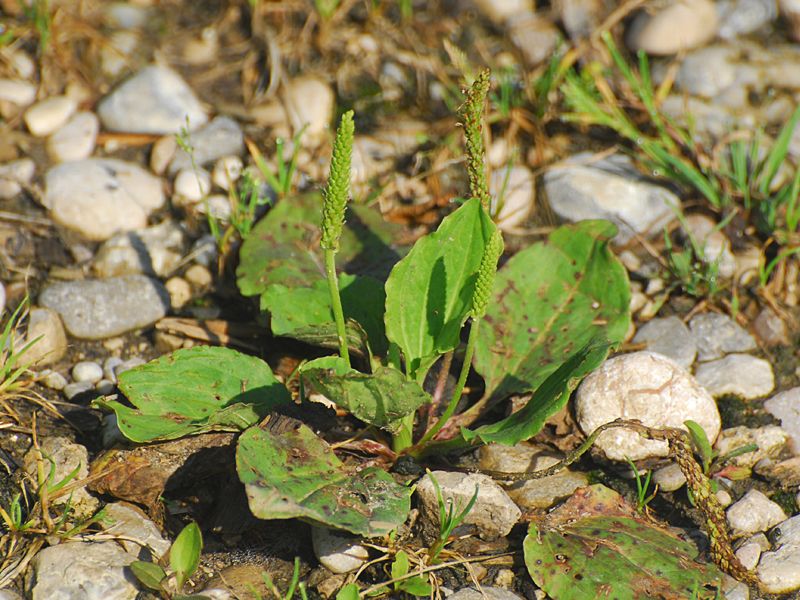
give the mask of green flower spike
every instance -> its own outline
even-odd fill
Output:
[[[339,240],[344,222],[346,206],[349,194],[351,171],[351,157],[354,133],[353,110],[343,113],[336,135],[333,150],[328,181],[324,193],[321,247],[326,250],[338,250]]]
[[[482,118],[485,101],[490,85],[490,69],[484,69],[479,74],[466,94],[466,100],[460,111],[464,120],[466,150],[467,156],[467,168],[469,179],[471,197],[478,198],[485,210],[489,211],[490,203],[490,196],[488,188],[486,169],[484,159],[485,154],[482,131]]]
[[[500,229],[495,229],[485,249],[478,272],[475,289],[473,295],[473,308],[471,314],[474,319],[480,319],[485,315],[491,295],[497,270],[497,263],[504,250],[504,243]]]
[[[343,113],[335,138],[327,186],[324,191],[321,246],[324,250],[326,274],[330,293],[332,311],[336,324],[341,357],[350,365],[346,335],[345,324],[335,265],[335,255],[339,248],[339,241],[345,219],[346,206],[349,194],[351,171],[351,157],[354,133],[353,110]]]

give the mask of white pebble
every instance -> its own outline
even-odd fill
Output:
[[[729,507],[726,514],[734,536],[765,531],[787,519],[782,508],[758,490],[751,489],[738,501]]]
[[[32,58],[25,52],[21,50],[10,49],[9,47],[5,47],[0,54],[16,72],[19,76],[25,79],[30,79],[35,75],[36,65]]]
[[[164,284],[170,296],[170,302],[173,309],[178,310],[187,304],[191,300],[192,292],[190,284],[184,279],[180,277],[172,277]]]
[[[762,551],[759,544],[756,542],[748,542],[739,548],[735,553],[744,567],[749,570],[755,568],[761,555]]]
[[[183,169],[179,171],[175,179],[174,188],[174,197],[173,199],[178,206],[183,206],[194,203],[199,201],[209,193],[211,186],[211,176],[205,169],[199,168],[197,169]]]
[[[49,137],[47,144],[47,152],[55,162],[63,162],[77,160],[81,160],[90,156],[94,150],[99,127],[99,120],[95,114],[91,112],[84,111],[78,113],[68,122]]]
[[[228,156],[218,159],[213,167],[212,176],[212,180],[215,185],[222,189],[227,191],[240,177],[243,169],[243,161],[237,156]]]
[[[75,382],[88,382],[93,384],[99,381],[103,376],[103,368],[98,363],[91,361],[82,361],[75,364],[72,370],[72,377]]]
[[[227,196],[219,194],[214,194],[207,197],[205,202],[201,202],[196,207],[199,213],[204,214],[209,214],[218,221],[229,223],[232,211],[230,201]]]
[[[22,191],[23,185],[30,184],[35,172],[35,162],[29,158],[24,158],[0,165],[0,199],[10,199],[14,197]]]
[[[0,101],[6,101],[20,107],[28,106],[35,100],[37,90],[36,86],[26,81],[4,78],[0,80]]]
[[[204,289],[211,285],[213,279],[210,271],[205,267],[196,263],[187,269],[184,275],[185,279],[194,287],[200,289]]]
[[[49,135],[57,130],[65,124],[77,110],[77,103],[73,98],[66,96],[53,96],[37,103],[26,110],[23,117],[28,129],[34,136],[41,137]]]
[[[43,384],[50,389],[57,390],[63,390],[68,383],[66,378],[58,372],[52,371],[44,376],[42,380]]]
[[[170,135],[159,138],[153,145],[150,158],[150,167],[153,172],[160,175],[166,172],[167,168],[175,155],[178,147],[177,142],[174,136]]]

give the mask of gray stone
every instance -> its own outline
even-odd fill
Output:
[[[714,2],[710,0],[674,0],[639,12],[632,21],[626,34],[627,43],[634,51],[641,50],[654,55],[668,55],[702,46],[714,37],[719,26],[719,22]]]
[[[442,471],[436,471],[420,479],[416,491],[419,503],[423,537],[429,541],[437,538],[439,530],[439,508],[436,492],[430,476],[436,477],[445,503],[453,505],[455,514],[459,513],[470,501],[477,489],[478,494],[476,502],[461,524],[454,531],[454,535],[475,533],[484,539],[490,540],[507,535],[520,518],[521,512],[502,488],[487,475]]]
[[[104,377],[114,382],[117,382],[116,376],[115,369],[124,362],[120,357],[114,356],[110,356],[104,361],[103,365],[103,369]]]
[[[789,343],[789,338],[786,325],[779,315],[774,312],[770,307],[764,307],[753,322],[753,329],[756,336],[767,346],[785,345]]]
[[[105,128],[114,131],[154,134],[177,134],[189,121],[189,129],[195,129],[205,124],[208,119],[206,111],[191,89],[177,73],[165,66],[153,65],[143,69],[119,86],[99,103],[97,112]]]
[[[547,171],[544,178],[545,190],[552,209],[560,218],[572,222],[590,219],[607,219],[615,223],[620,230],[614,240],[620,244],[626,243],[636,234],[649,235],[661,232],[663,227],[674,217],[674,208],[680,205],[678,197],[666,188],[647,182],[635,168],[629,158],[617,154],[597,161],[591,153],[581,153],[572,157],[566,162]]]
[[[679,489],[686,483],[686,479],[682,471],[677,463],[672,463],[654,471],[652,477],[653,483],[657,485],[660,491],[669,492],[675,491]]]
[[[680,318],[672,317],[653,319],[640,327],[633,339],[633,343],[645,343],[647,350],[661,354],[671,359],[684,368],[689,369],[693,363],[697,352],[696,343],[688,328]]]
[[[42,203],[51,211],[52,218],[58,223],[81,234],[89,240],[100,241],[106,240],[118,232],[144,228],[149,214],[162,206],[165,200],[161,180],[134,164],[115,159],[90,159],[59,164],[48,171],[45,177],[45,192]]]
[[[654,427],[684,427],[683,423],[688,419],[696,421],[704,430],[711,441],[715,440],[721,425],[719,413],[711,395],[698,384],[691,375],[673,361],[654,352],[642,351],[618,356],[608,360],[599,368],[586,377],[578,389],[575,400],[575,413],[581,429],[588,435],[601,425],[619,418],[640,420],[646,425]],[[643,439],[637,433],[618,428],[601,433],[595,444],[609,459],[623,461],[628,457],[635,461],[646,458],[668,456],[667,442]]]
[[[735,554],[745,568],[748,570],[754,569],[757,565],[762,552],[760,545],[756,542],[747,542],[736,550]]]
[[[763,553],[757,569],[757,573],[763,585],[763,591],[770,593],[787,593],[800,589],[800,514],[780,523],[774,531],[774,551]]]
[[[718,36],[724,39],[729,39],[755,32],[770,22],[776,19],[778,15],[776,0],[722,0],[717,2],[717,10],[720,22]]]
[[[527,65],[532,66],[540,64],[551,56],[561,40],[562,35],[549,17],[530,11],[516,16],[507,21],[508,35],[522,54]]]
[[[718,453],[722,456],[750,444],[756,444],[757,450],[739,455],[730,460],[730,463],[739,466],[751,467],[764,458],[775,458],[780,454],[788,439],[788,435],[781,427],[771,425],[757,428],[737,427],[726,429],[722,431],[714,446]]]
[[[53,471],[51,486],[59,483],[75,472],[69,483],[85,480],[89,473],[89,461],[87,448],[64,437],[54,436],[42,438],[40,442],[40,451],[34,448],[28,451],[24,458],[24,469],[30,476],[36,477],[38,460],[43,461],[44,472],[48,473],[52,465]],[[88,493],[84,487],[79,487],[72,490],[69,494],[65,494],[51,498],[51,503],[56,506],[63,506],[68,503],[71,508],[70,517],[74,520],[85,519],[92,516],[98,509],[100,505],[99,501]]]
[[[568,497],[578,488],[588,484],[588,477],[583,473],[562,469],[554,475],[517,482],[512,484],[506,488],[508,495],[522,510],[545,509]],[[479,466],[482,470],[516,473],[546,469],[564,458],[543,448],[525,444],[519,444],[513,447],[496,444],[489,444],[478,449]]]
[[[572,41],[579,41],[588,37],[598,29],[604,17],[605,9],[603,0],[562,0],[554,4],[559,13],[560,20]]]
[[[697,360],[706,361],[720,358],[726,354],[737,352],[747,352],[757,349],[756,340],[751,335],[728,316],[716,313],[703,313],[691,318],[689,325],[690,331],[694,335],[698,350]]]
[[[64,389],[68,383],[66,378],[61,374],[55,371],[51,371],[47,373],[41,373],[42,377],[42,383],[50,389],[60,391]]]
[[[71,401],[78,396],[95,389],[92,383],[83,381],[85,382],[73,382],[64,386],[62,392],[67,399]]]
[[[64,126],[60,128],[49,137],[47,143],[47,151],[50,157],[56,162],[63,162],[87,159],[94,150],[99,127],[99,120],[93,112],[83,111],[74,115]]]
[[[169,220],[149,228],[121,233],[103,243],[96,255],[91,268],[98,277],[105,278],[116,276],[142,273],[148,275],[166,276],[176,269],[181,260],[185,243],[185,233],[181,227]]]
[[[764,408],[774,416],[781,420],[781,426],[783,430],[787,432],[790,440],[790,446],[795,454],[800,454],[800,387],[795,387],[777,394],[765,401]]]
[[[772,501],[760,491],[751,488],[743,497],[728,508],[726,512],[727,518],[734,536],[738,536],[765,531],[783,521],[787,518],[784,512],[779,505]]]
[[[114,542],[91,543],[77,542],[68,542],[42,549],[32,560],[30,582],[28,586],[31,600],[135,600],[139,592],[126,568],[135,558]]]
[[[695,379],[715,397],[732,394],[748,399],[758,398],[768,394],[775,388],[774,376],[771,365],[768,361],[745,354],[731,354],[720,359],[700,364],[697,368],[695,374]]]
[[[334,574],[348,573],[359,569],[369,558],[368,550],[358,542],[359,538],[350,534],[321,527],[312,527],[312,540],[314,551],[321,564]]]
[[[215,118],[205,126],[191,133],[190,139],[193,150],[195,165],[200,166],[205,166],[222,157],[241,154],[244,150],[244,135],[238,123],[229,117],[225,116],[220,116]],[[183,169],[192,169],[192,157],[184,150],[179,148],[169,165],[168,171],[171,176]]]
[[[479,590],[473,587],[461,589],[446,597],[449,600],[522,600],[522,597],[511,591],[503,588],[487,586],[481,586]]]
[[[104,280],[90,280],[59,282],[48,286],[41,294],[39,300],[42,305],[52,309],[60,314],[69,333],[75,337],[85,339],[102,339],[140,328],[148,327],[166,315],[169,308],[169,296],[161,283],[156,280],[140,275],[132,275]]]
[[[106,505],[104,510],[109,520],[103,520],[102,524],[106,533],[120,537],[120,542],[125,550],[130,554],[140,560],[156,562],[165,555],[171,546],[171,542],[163,537],[158,527],[140,508],[125,502],[115,502]]]
[[[2,589],[0,592],[0,600],[26,600],[23,596],[16,592],[12,590],[8,589]]]
[[[26,335],[22,343],[26,345],[33,340],[38,340],[26,351],[25,360],[39,367],[56,363],[65,355],[67,348],[67,339],[64,327],[58,314],[54,311],[47,308],[35,307],[30,310]]]
[[[736,72],[734,61],[738,51],[732,47],[724,45],[712,45],[689,53],[682,62],[675,81],[679,88],[689,93],[707,98],[712,98],[735,82]]]

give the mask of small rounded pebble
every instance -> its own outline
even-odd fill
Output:
[[[498,226],[506,232],[522,226],[525,222],[533,209],[535,204],[535,186],[533,174],[526,166],[514,166],[510,170],[502,169],[493,171],[490,182],[490,191],[492,195],[491,209]]]
[[[67,123],[77,108],[77,103],[73,98],[66,96],[52,96],[33,105],[25,111],[23,118],[29,130],[34,136],[43,137],[53,133]]]
[[[206,170],[199,168],[197,169],[184,169],[179,171],[175,179],[174,188],[174,201],[176,205],[181,206],[199,201],[209,193],[211,186],[211,176]]]
[[[719,489],[715,494],[720,505],[724,508],[728,507],[732,504],[733,500],[729,492],[723,489]]]
[[[37,90],[36,86],[26,81],[4,78],[0,80],[0,101],[6,101],[20,107],[29,106],[35,99]]]
[[[156,174],[161,175],[165,173],[170,163],[173,159],[177,151],[178,147],[175,137],[170,135],[159,138],[153,145],[150,158],[150,169]]]
[[[114,374],[118,377],[126,371],[146,363],[145,360],[139,357],[134,357],[125,361],[114,368]]]
[[[72,377],[75,382],[88,382],[93,384],[99,381],[103,376],[103,368],[98,363],[91,361],[82,361],[75,364],[72,370]]]
[[[739,548],[735,553],[737,557],[746,569],[750,570],[756,567],[762,552],[761,548],[757,542],[748,542]]]
[[[164,284],[170,296],[171,305],[173,309],[178,310],[187,304],[192,299],[192,292],[190,284],[184,279],[180,277],[172,277]]]
[[[319,527],[313,527],[312,532],[312,539],[314,551],[321,564],[334,573],[339,574],[354,571],[361,567],[369,558],[368,550],[358,543],[358,538],[350,534]]]
[[[204,202],[199,203],[196,208],[200,214],[209,214],[215,219],[225,223],[230,222],[232,211],[231,203],[227,196],[219,194],[212,194],[206,198]]]
[[[694,361],[697,351],[696,343],[688,328],[678,317],[673,316],[665,318],[654,319],[643,325],[633,338],[633,343],[645,343],[647,350],[667,356],[686,369],[690,368]]]
[[[88,158],[94,150],[96,140],[99,129],[99,120],[93,112],[78,112],[74,117],[50,136],[47,143],[47,152],[55,162],[63,162]]]
[[[200,289],[204,289],[210,286],[213,281],[212,273],[205,267],[201,265],[195,264],[188,268],[184,274],[184,278],[195,288]]]
[[[53,371],[47,373],[42,380],[43,384],[50,389],[59,391],[64,389],[68,384],[67,380],[64,376],[57,372]]]
[[[93,388],[93,383],[86,381],[79,382],[74,382],[66,385],[63,389],[63,393],[68,400],[73,400],[77,396],[94,389]]]
[[[36,165],[30,158],[24,158],[0,165],[0,199],[11,199],[21,192],[24,184],[29,184],[33,178],[35,173]]]
[[[111,356],[106,359],[103,364],[103,373],[105,378],[112,381],[112,382],[116,382],[116,375],[115,370],[119,365],[123,364],[123,360],[116,356]]]
[[[99,394],[104,395],[108,395],[113,393],[116,388],[116,384],[112,381],[104,378],[98,381],[95,385],[95,389]]]
[[[243,168],[242,160],[237,156],[228,156],[220,158],[215,164],[212,173],[212,180],[215,185],[222,189],[227,191],[241,176]]]
[[[673,463],[664,467],[658,469],[653,472],[653,482],[658,485],[660,491],[669,492],[678,490],[686,483],[686,479],[677,463]]]
[[[660,55],[667,55],[701,46],[714,37],[720,24],[714,2],[710,0],[675,0],[665,4],[662,9],[654,11],[643,10],[634,19],[627,33],[627,44],[634,50],[643,50],[649,54]]]

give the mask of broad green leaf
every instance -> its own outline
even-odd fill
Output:
[[[125,372],[119,376],[119,388],[135,408],[130,407],[114,400],[98,400],[96,404],[115,411],[120,431],[128,438],[136,442],[176,439],[187,435],[215,431],[240,431],[256,423],[277,407],[290,401],[290,395],[284,386],[276,380],[269,366],[261,360],[227,348],[202,346],[177,351]]]
[[[554,371],[570,357],[595,339],[607,340],[611,346],[621,342],[630,324],[629,305],[630,291],[625,269],[607,247],[616,232],[615,226],[607,221],[585,221],[554,230],[546,241],[535,244],[517,253],[497,273],[493,297],[486,315],[481,321],[473,367],[485,378],[487,394],[498,398],[534,390]],[[586,372],[599,365],[605,356],[597,353],[595,366],[585,365]]]
[[[435,232],[418,240],[408,255],[395,265],[386,283],[386,331],[388,339],[398,345],[404,354],[410,376],[414,378],[426,371],[439,355],[455,348],[459,341],[461,330],[471,308],[476,276],[486,245],[496,227],[476,199],[470,199],[443,220]]]
[[[691,440],[702,460],[703,470],[707,473],[715,454],[705,431],[698,423],[692,420],[685,420],[684,425],[690,434]]]
[[[312,325],[295,329],[288,337],[312,345],[335,350],[339,349],[338,333],[334,322]],[[365,357],[369,354],[369,340],[367,334],[361,325],[350,318],[345,324],[348,346],[351,353]]]
[[[625,504],[619,494],[601,485],[593,485],[579,490],[562,505],[544,517],[541,522],[532,522],[523,544],[525,563],[533,581],[555,600],[581,600],[598,597],[631,600],[658,598],[665,600],[708,599],[721,597],[722,574],[714,565],[697,562],[698,551],[693,544],[677,537],[636,513],[635,509]]]
[[[358,472],[350,472],[336,456],[326,442],[300,422],[279,416],[268,423],[266,428],[253,427],[243,433],[238,442],[236,459],[239,478],[244,483],[251,512],[260,519],[285,519],[296,518],[366,536],[384,535],[404,522],[410,509],[410,488],[397,484],[384,469],[369,467]]]
[[[322,214],[322,198],[320,192],[283,198],[255,226],[242,245],[240,252],[240,263],[237,269],[237,283],[242,294],[246,296],[261,295],[271,284],[281,284],[290,288],[309,286],[325,278],[322,255],[319,249],[319,226]],[[337,257],[337,267],[351,274],[371,275],[382,281],[404,251],[393,245],[393,239],[402,228],[385,222],[376,210],[350,203]]]
[[[316,330],[328,331],[334,320],[330,304],[330,295],[326,280],[318,279],[308,287],[290,287],[280,284],[270,285],[261,296],[261,309],[270,312],[272,333],[277,336],[295,337],[297,332],[307,336]],[[339,276],[340,294],[345,318],[358,322],[366,332],[373,352],[379,355],[385,355],[388,347],[384,329],[383,315],[385,302],[385,295],[382,283],[372,277],[343,274]]]
[[[515,445],[538,434],[548,418],[562,409],[567,403],[571,393],[584,376],[604,360],[608,353],[609,344],[597,343],[588,345],[571,355],[565,362],[549,375],[536,390],[523,408],[498,422],[480,427],[473,431],[465,429],[461,431],[463,438],[470,442],[478,438],[483,443],[499,443],[507,445]]]
[[[170,549],[170,566],[176,577],[176,584],[179,591],[187,579],[194,573],[198,566],[202,547],[202,534],[196,522],[192,522],[183,528],[173,543]]]
[[[161,582],[168,576],[163,568],[154,563],[143,561],[134,561],[129,566],[131,571],[138,581],[151,590],[162,591]]]
[[[336,600],[360,600],[359,589],[357,584],[352,583],[346,585],[340,589],[336,596]]]
[[[399,590],[416,597],[429,597],[432,590],[430,583],[422,576],[416,576],[399,582],[398,590]]]
[[[410,566],[408,556],[405,551],[399,550],[396,555],[391,567],[391,579],[397,579],[403,577],[408,573]]]
[[[416,382],[409,380],[399,371],[390,367],[380,367],[372,374],[365,374],[352,369],[348,370],[344,361],[337,357],[324,357],[305,364],[301,369],[303,382],[306,387],[323,395],[364,422],[387,430],[394,433],[402,427],[401,419],[407,415],[411,414],[420,406],[431,401],[430,397]]]

